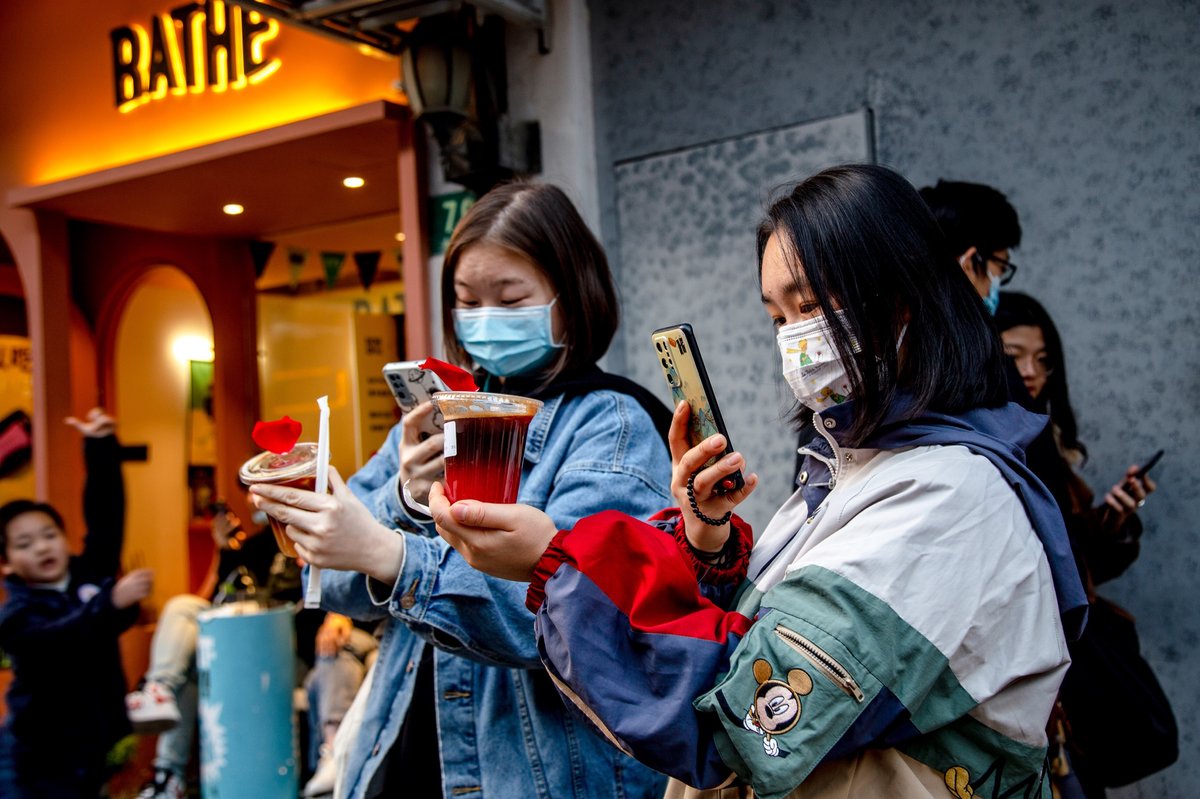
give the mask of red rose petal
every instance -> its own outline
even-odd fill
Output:
[[[434,358],[428,358],[419,364],[420,368],[432,371],[442,379],[451,391],[477,391],[478,387],[475,383],[472,374],[464,369]]]
[[[264,449],[277,454],[282,454],[291,450],[299,439],[302,427],[300,422],[285,416],[280,419],[266,422],[260,421],[256,423],[252,432],[252,438],[256,444]]]

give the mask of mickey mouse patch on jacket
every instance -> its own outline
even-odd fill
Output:
[[[743,728],[762,736],[764,751],[768,756],[777,757],[781,754],[778,742],[773,737],[791,730],[798,722],[802,713],[801,697],[810,693],[814,687],[811,677],[802,669],[792,669],[787,672],[786,681],[773,679],[773,669],[770,663],[762,658],[753,662],[753,672],[757,685],[753,700],[742,722]]]

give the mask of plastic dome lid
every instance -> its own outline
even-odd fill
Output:
[[[239,478],[244,484],[261,483],[282,483],[315,474],[317,458],[317,444],[310,442],[300,442],[286,453],[278,454],[269,451],[265,451],[247,460],[239,469]]]

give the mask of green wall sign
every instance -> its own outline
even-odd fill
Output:
[[[456,226],[473,205],[476,199],[474,193],[465,190],[430,197],[429,202],[430,238],[430,255],[438,255],[444,253]]]

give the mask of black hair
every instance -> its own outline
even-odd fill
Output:
[[[64,522],[58,511],[52,506],[46,503],[25,499],[11,501],[0,507],[0,559],[7,559],[8,533],[9,524],[17,517],[28,512],[42,512],[51,518],[60,530],[64,530]]]
[[[591,367],[607,350],[618,326],[619,310],[615,288],[604,250],[564,192],[553,185],[515,181],[495,187],[477,201],[455,229],[445,255],[441,280],[443,338],[448,357],[457,364],[469,367],[471,360],[456,337],[453,314],[455,304],[454,275],[459,260],[469,247],[483,242],[501,246],[527,259],[548,278],[557,291],[564,321],[565,349],[543,377],[546,384],[557,374]]]
[[[1001,405],[1007,400],[1003,353],[996,329],[943,237],[928,207],[908,181],[885,166],[848,165],[828,169],[803,181],[771,205],[758,231],[757,249],[760,285],[763,254],[769,237],[777,235],[797,284],[807,284],[829,323],[837,350],[846,365],[855,407],[855,420],[847,435],[850,446],[860,445],[880,428],[894,400],[903,393],[912,401],[911,417],[930,410],[948,413]],[[812,412],[801,407],[796,419],[807,424]],[[903,358],[898,354],[903,333]]]
[[[939,180],[935,186],[920,188],[920,195],[929,207],[942,230],[952,251],[957,258],[974,246],[980,257],[973,259],[973,267],[979,275],[987,270],[986,257],[998,251],[1019,247],[1022,233],[1017,212],[1001,191],[987,185],[965,182]]]
[[[995,319],[996,324],[1001,333],[1017,326],[1032,326],[1040,329],[1045,345],[1047,374],[1045,386],[1035,402],[1045,409],[1056,429],[1060,448],[1077,452],[1083,462],[1087,457],[1087,448],[1078,438],[1077,422],[1070,402],[1063,347],[1059,333],[1045,308],[1033,298],[1023,293],[1002,291]]]

